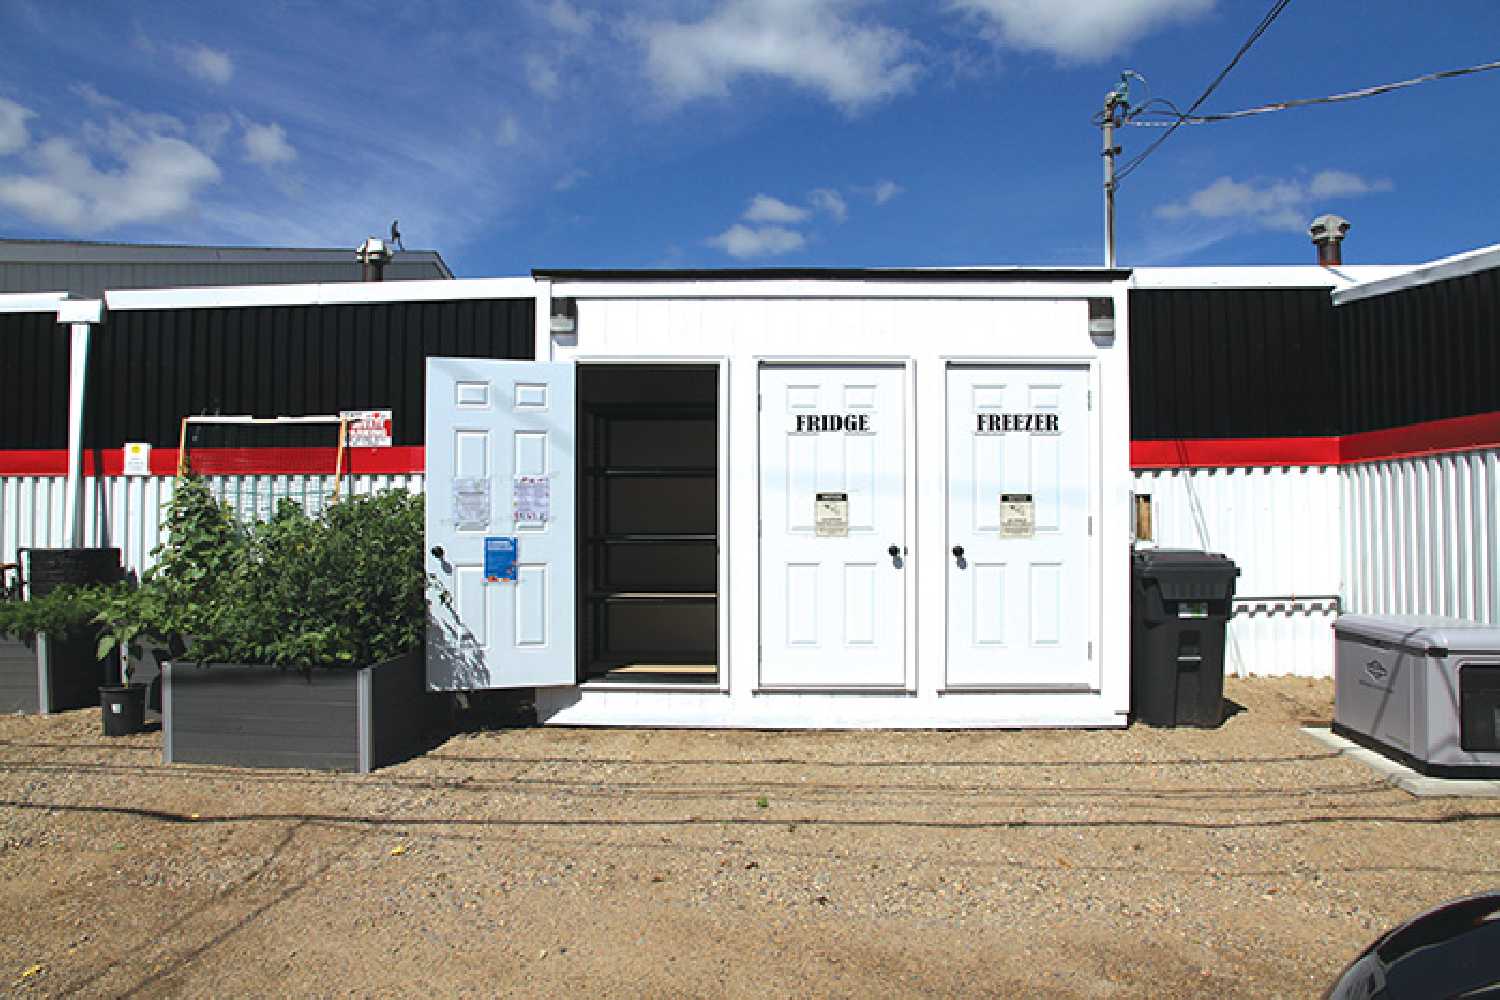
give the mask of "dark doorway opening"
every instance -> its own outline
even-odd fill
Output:
[[[629,683],[718,684],[718,370],[716,366],[582,365],[578,367],[579,674],[581,679]]]

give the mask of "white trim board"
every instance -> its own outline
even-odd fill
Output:
[[[1310,265],[1271,265],[1172,267],[1136,267],[1128,283],[1132,289],[1173,289],[1328,288],[1332,290],[1351,287],[1405,273],[1421,265],[1359,265],[1332,267]]]
[[[428,280],[279,285],[260,285],[107,291],[104,296],[110,311],[310,305],[333,305],[370,303],[535,298],[537,283],[527,276],[475,279],[436,279]]]
[[[1336,306],[1397,291],[1418,287],[1495,268],[1500,268],[1500,243],[1414,267],[1397,274],[1379,279],[1368,279],[1363,283],[1334,292],[1334,302]]]
[[[900,299],[923,300],[950,299],[1026,299],[1051,302],[1110,297],[1113,288],[1126,285],[1125,279],[1069,282],[1041,282],[1022,279],[986,281],[946,279],[942,272],[934,272],[931,280],[909,281],[836,279],[632,281],[554,281],[551,286],[551,297],[597,300],[670,299],[684,301],[714,299],[756,300],[793,298],[811,301],[837,299]]]
[[[0,313],[15,313],[50,312],[55,314],[59,303],[69,297],[67,292],[38,292],[34,293],[10,293],[0,294]]]
[[[943,729],[1084,728],[1124,728],[1128,716],[1111,710],[1096,692],[949,693],[933,701],[901,692],[817,693],[758,693],[747,699],[719,693],[612,690],[585,688],[538,688],[536,696],[537,719],[545,725],[768,729]]]

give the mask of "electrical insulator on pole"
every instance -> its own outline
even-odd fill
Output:
[[[1102,114],[1105,210],[1105,267],[1116,267],[1115,206],[1116,181],[1115,174],[1115,159],[1122,149],[1114,143],[1114,130],[1122,122],[1124,114],[1129,109],[1128,78],[1132,71],[1126,71],[1121,74],[1120,83],[1106,95]]]

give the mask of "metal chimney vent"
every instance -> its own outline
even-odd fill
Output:
[[[1325,267],[1342,266],[1341,243],[1350,227],[1350,221],[1333,214],[1324,214],[1314,219],[1309,227],[1308,232],[1318,249],[1318,263]]]
[[[356,258],[362,266],[362,280],[367,282],[372,281],[382,281],[385,266],[393,258],[393,253],[384,241],[371,235],[356,251]]]

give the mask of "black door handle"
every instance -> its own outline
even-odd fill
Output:
[[[899,558],[900,554],[900,550],[898,546],[894,544],[889,546],[887,551],[889,556],[893,559]]]
[[[962,560],[966,551],[962,545],[955,545],[952,549],[952,553],[955,559]]]
[[[442,546],[438,545],[439,546],[433,546],[430,551],[432,555],[440,561],[444,559],[445,552]]]

